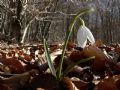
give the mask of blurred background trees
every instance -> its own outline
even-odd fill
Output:
[[[120,0],[0,0],[0,36],[1,34],[0,40],[5,40],[5,41],[14,39],[19,42],[21,41],[23,34],[24,31],[28,32],[25,38],[25,42],[42,42],[43,35],[50,43],[55,42],[61,42],[61,44],[65,36],[65,32],[68,27],[71,20],[71,19],[79,9],[86,7],[94,7],[96,12],[88,14],[81,17],[85,19],[86,24],[91,30],[96,39],[100,39],[105,43],[115,43],[120,42],[120,34],[119,36],[120,30]],[[71,40],[75,42],[76,40],[76,33],[79,27],[76,23],[72,36],[71,35]]]

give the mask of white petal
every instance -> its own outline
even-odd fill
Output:
[[[95,39],[92,33],[88,28],[84,26],[86,35],[88,40],[93,44],[95,43]]]
[[[81,26],[78,31],[77,34],[77,38],[78,46],[82,47],[83,48],[86,46],[87,42],[86,30],[84,29],[87,29],[83,26]]]

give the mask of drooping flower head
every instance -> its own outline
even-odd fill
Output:
[[[95,39],[92,33],[89,28],[86,27],[84,21],[80,18],[81,25],[80,26],[77,33],[77,38],[78,46],[84,48],[86,46],[87,42],[88,39],[90,43],[93,44],[95,43]]]

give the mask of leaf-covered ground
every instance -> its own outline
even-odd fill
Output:
[[[28,44],[22,45],[14,44],[8,45],[4,43],[1,43],[0,48],[0,90],[119,90],[120,88],[120,46],[119,44],[115,44],[105,45],[99,40],[93,45],[88,45],[83,49],[79,47],[77,47],[74,43],[70,42],[67,45],[67,49],[65,53],[63,64],[63,72],[71,65],[77,62],[86,58],[93,57],[94,55],[95,59],[79,64],[72,68],[69,73],[66,74],[66,76],[63,76],[62,80],[58,81],[51,73],[48,66],[44,53],[44,48],[42,44],[33,44],[35,45]],[[60,58],[62,50],[62,45],[60,44],[50,44],[49,47],[49,51],[55,68],[57,69],[58,65],[59,67]]]

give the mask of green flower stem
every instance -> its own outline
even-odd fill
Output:
[[[79,18],[78,19],[79,26],[85,26],[85,23],[83,19]]]
[[[80,16],[84,14],[95,10],[92,8],[84,8],[86,9],[82,9],[77,13],[78,14],[74,16],[72,21],[67,31],[65,41],[63,47],[63,49],[61,57],[59,66],[58,71],[57,78],[60,79],[62,72],[62,68],[64,56],[66,49],[66,48],[68,41],[73,29],[75,23],[79,17]]]

